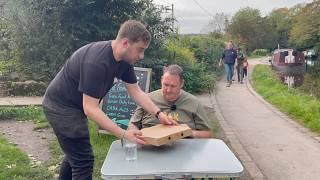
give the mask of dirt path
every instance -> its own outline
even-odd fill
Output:
[[[17,145],[17,147],[24,151],[32,159],[43,162],[49,160],[50,157],[49,146],[50,141],[54,138],[54,135],[52,129],[47,129],[33,130],[34,126],[33,122],[27,121],[4,120],[6,121],[0,121],[0,130],[1,134],[7,138],[9,142]]]

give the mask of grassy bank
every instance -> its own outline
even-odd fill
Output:
[[[254,69],[252,74],[253,78],[253,86],[255,90],[269,102],[279,109],[283,112],[287,114],[293,119],[300,123],[314,132],[320,133],[320,101],[311,96],[300,91],[296,89],[288,89],[287,85],[285,85],[277,78],[275,73],[268,66],[264,65],[257,65]]]

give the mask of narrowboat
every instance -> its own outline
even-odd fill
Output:
[[[285,74],[302,74],[306,72],[306,65],[304,56],[303,52],[298,51],[291,49],[278,49],[276,50],[275,50],[270,60],[272,68],[273,69]]]

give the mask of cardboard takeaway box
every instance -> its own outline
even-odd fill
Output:
[[[149,144],[156,146],[160,146],[166,144],[171,143],[179,139],[181,139],[192,135],[192,131],[188,126],[184,124],[174,126],[160,124],[147,128],[141,129],[142,133],[143,139]]]

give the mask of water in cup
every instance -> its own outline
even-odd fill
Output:
[[[134,142],[126,141],[125,144],[125,159],[128,161],[132,162],[136,160],[137,160],[137,144]]]

